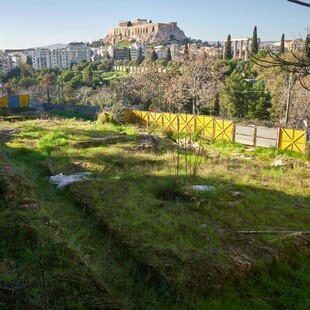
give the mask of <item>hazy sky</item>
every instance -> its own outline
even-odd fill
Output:
[[[119,20],[133,20],[137,18],[144,18],[162,22],[177,21],[179,26],[187,36],[192,38],[212,41],[223,40],[231,33],[232,38],[243,37],[252,37],[253,29],[256,24],[258,31],[258,35],[263,41],[270,40],[280,40],[282,33],[288,38],[304,37],[310,24],[310,8],[297,5],[284,0],[174,0],[78,0],[16,0],[12,1],[6,0],[1,0],[0,11],[0,49],[36,47],[57,43],[67,43],[71,41],[91,41],[104,37],[113,27],[117,27]]]

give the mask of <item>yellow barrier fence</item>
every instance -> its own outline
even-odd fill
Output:
[[[156,125],[169,131],[187,133],[199,132],[200,135],[217,141],[222,141],[235,142],[235,128],[239,127],[229,120],[218,119],[210,116],[183,114],[177,114],[157,112],[153,112],[134,110],[125,110],[124,115],[124,123],[136,123],[140,125],[147,126]],[[274,144],[278,146],[279,149],[290,150],[302,153],[305,151],[307,142],[307,132],[305,131],[293,129],[279,128],[279,136],[275,135],[274,140],[275,138]],[[270,131],[270,128],[257,127],[253,126],[258,129],[252,132],[262,132],[259,136],[253,135],[252,141],[251,145],[272,145],[272,143],[262,143],[261,139],[265,140],[271,138],[264,131]]]
[[[306,143],[307,143],[306,138],[306,132],[301,130],[292,129],[280,128],[279,147],[281,149],[294,151],[302,153],[305,151]]]
[[[20,95],[19,98],[19,107],[24,108],[28,108],[29,106],[29,95]]]
[[[0,97],[0,107],[3,108],[7,108],[8,106],[8,97],[6,96],[4,97]]]

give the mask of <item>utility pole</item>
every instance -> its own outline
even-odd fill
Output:
[[[292,77],[293,73],[291,72],[289,76],[288,92],[286,106],[285,124],[286,127],[288,123],[289,114],[289,110],[291,97],[291,93]]]

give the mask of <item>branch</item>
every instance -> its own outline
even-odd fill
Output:
[[[300,1],[296,0],[287,0],[290,2],[300,5],[308,7],[310,7],[310,4]]]

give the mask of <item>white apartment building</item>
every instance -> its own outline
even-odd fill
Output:
[[[48,54],[47,52],[46,63],[47,67],[54,68],[58,68],[65,69],[70,67],[69,51],[62,49],[55,49],[53,50],[49,50]]]
[[[132,61],[136,60],[138,55],[138,51],[141,46],[142,51],[142,55],[145,56],[146,56],[147,52],[147,47],[144,45],[140,45],[136,43],[135,43],[130,47],[131,59]]]
[[[159,59],[162,59],[167,57],[167,49],[165,48],[159,47],[161,48],[155,48],[155,51],[158,56]]]
[[[303,39],[301,38],[297,39],[291,40],[286,40],[285,43],[285,49],[286,47],[288,51],[295,52],[302,51],[304,49],[305,45],[305,43]]]
[[[56,68],[65,69],[69,68],[72,64],[76,63],[76,64],[83,60],[90,62],[91,60],[91,50],[87,47],[85,43],[79,42],[73,42],[69,44],[67,49],[52,49],[52,50],[44,48],[39,48],[35,49],[31,55],[32,62],[33,68],[38,69],[44,67]]]
[[[32,65],[34,69],[39,69],[43,67],[47,67],[47,61],[49,50],[47,49],[40,48],[36,48],[33,53],[31,58],[32,60]]]
[[[70,42],[68,46],[69,59],[71,64],[75,63],[77,64],[83,60],[86,60],[87,62],[91,62],[91,51],[84,42]]]
[[[281,42],[277,42],[272,44],[267,44],[263,42],[262,42],[260,46],[260,50],[267,50],[267,51],[271,50],[271,52],[276,53],[280,52]]]
[[[7,73],[13,69],[13,65],[12,58],[7,54],[4,51],[0,50],[0,70],[2,70],[6,73]]]
[[[182,56],[183,52],[184,46],[183,47],[178,45],[179,44],[174,44],[170,45],[170,47],[172,59],[177,58],[181,56]]]

